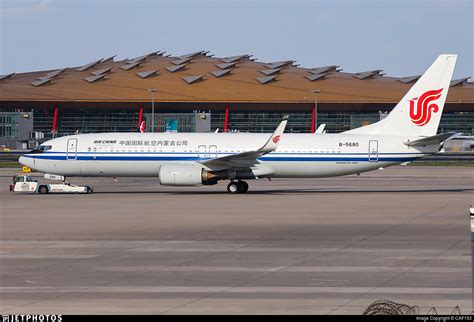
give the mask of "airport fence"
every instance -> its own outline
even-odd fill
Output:
[[[377,300],[368,306],[362,315],[437,315],[442,314],[435,307],[431,307],[426,314],[421,313],[419,306],[412,306],[405,304],[398,303],[388,300]],[[448,315],[462,315],[460,308],[457,305]],[[471,316],[474,312],[474,311],[470,313]],[[447,314],[444,311],[443,314]]]

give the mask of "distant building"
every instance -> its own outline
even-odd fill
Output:
[[[170,56],[163,52],[154,52],[137,58],[115,61],[113,57],[93,61],[83,66],[52,70],[0,76],[0,115],[31,113],[30,146],[35,136],[51,138],[53,128],[57,129],[57,135],[80,133],[119,131],[138,131],[138,122],[141,116],[146,122],[147,129],[151,129],[151,110],[154,105],[155,128],[159,131],[165,131],[167,122],[176,121],[178,131],[215,131],[218,127],[222,132],[225,122],[229,130],[260,132],[271,132],[284,114],[290,114],[287,132],[309,132],[315,129],[314,118],[318,124],[326,123],[326,132],[339,132],[376,122],[392,109],[419,77],[415,76],[397,78],[385,76],[381,70],[363,71],[359,73],[345,73],[337,65],[308,68],[299,67],[293,60],[267,63],[255,61],[250,54],[217,59],[205,51],[179,56]],[[474,135],[474,84],[466,78],[452,81],[439,132],[454,131]],[[1,137],[15,137],[17,132],[8,132],[8,121],[0,124]],[[21,143],[24,138],[23,134],[17,138]],[[315,114],[315,102],[317,98],[317,110]],[[432,62],[426,62],[426,68]]]
[[[33,112],[0,112],[0,150],[6,147],[13,149],[25,149],[30,148],[32,144],[28,144],[33,134]]]

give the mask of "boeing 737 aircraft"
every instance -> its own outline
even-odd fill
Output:
[[[387,117],[373,124],[337,134],[284,134],[287,117],[279,125],[273,134],[235,133],[108,133],[71,135],[50,140],[20,158],[20,163],[40,172],[62,176],[103,177],[137,176],[157,177],[162,185],[183,186],[212,185],[221,180],[231,180],[226,189],[231,193],[243,193],[248,191],[248,184],[242,180],[264,178],[312,178],[338,176],[360,173],[411,161],[426,155],[437,153],[453,133],[436,134],[458,55],[444,54],[439,56],[395,107]]]

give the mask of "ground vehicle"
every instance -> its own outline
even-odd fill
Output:
[[[10,186],[10,191],[14,192],[37,193],[41,194],[54,193],[92,193],[94,189],[90,186],[79,186],[71,184],[66,182],[56,183],[40,183],[27,174],[20,174],[13,177],[13,182]]]

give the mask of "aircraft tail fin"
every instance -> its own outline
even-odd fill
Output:
[[[323,123],[316,129],[315,133],[317,134],[321,134],[325,133],[325,128],[326,124],[324,123]]]
[[[146,122],[144,121],[142,121],[139,127],[140,134],[141,133],[145,133],[146,129]]]
[[[418,80],[389,114],[387,117],[375,123],[362,127],[347,131],[344,133],[375,134],[385,134],[415,136],[434,136],[437,132],[449,88],[457,57],[457,55],[451,54],[444,54],[439,56],[422,76]]]

